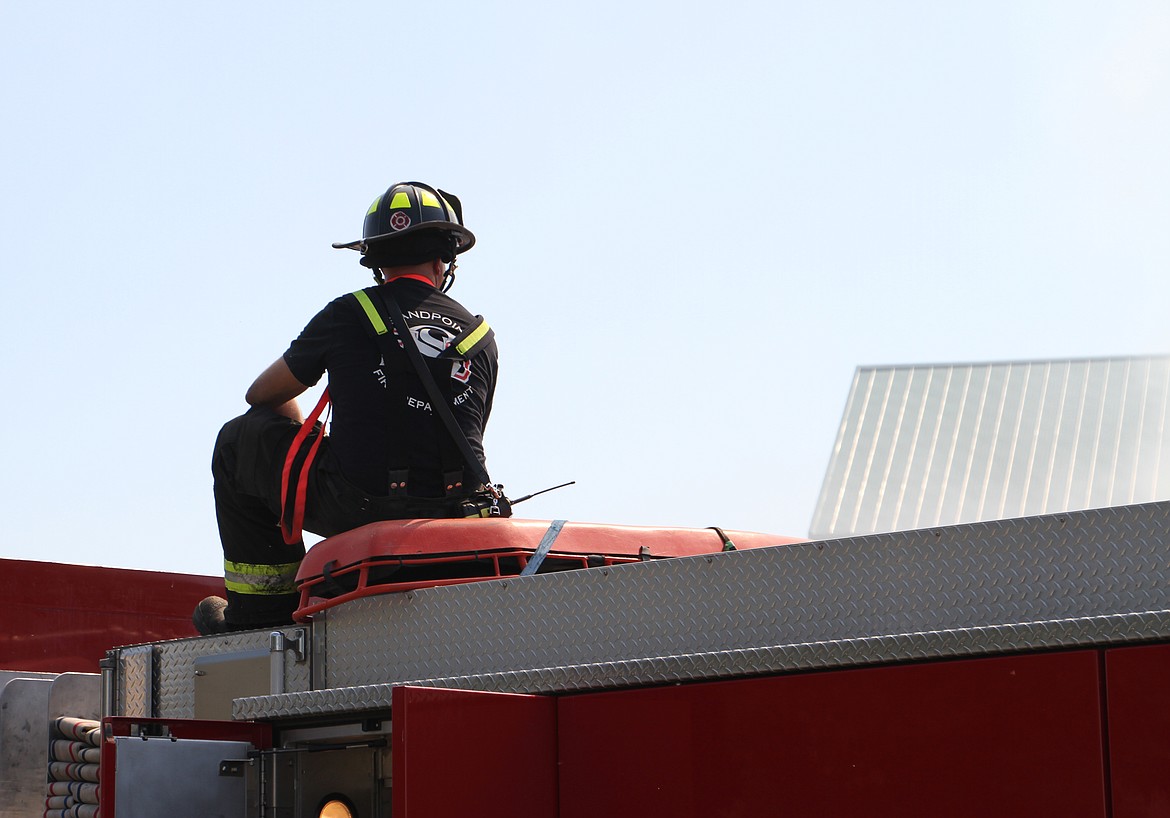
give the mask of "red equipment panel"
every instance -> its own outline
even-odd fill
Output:
[[[0,631],[0,669],[46,672],[96,672],[107,650],[116,646],[196,636],[190,617],[198,601],[207,595],[224,593],[223,578],[19,560],[0,560],[0,598],[4,606],[3,627]]]
[[[1109,649],[1105,654],[1108,713],[1109,750],[1113,797],[1113,818],[1163,818],[1170,815],[1170,707],[1166,694],[1170,687],[1170,644]]]
[[[392,693],[393,815],[397,818],[517,818],[557,818],[556,700],[551,697],[399,686]]]
[[[834,671],[572,696],[558,699],[561,818],[624,814],[641,818],[758,818],[763,815],[897,816],[944,815],[953,818],[1019,818],[1049,815],[1069,818],[1106,816],[1099,653],[1095,650]]]

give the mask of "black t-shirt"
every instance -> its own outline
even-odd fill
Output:
[[[387,495],[389,470],[410,469],[409,494],[434,497],[443,495],[443,444],[451,441],[404,349],[395,343],[391,360],[384,360],[370,323],[353,294],[334,299],[312,319],[283,356],[293,375],[302,383],[313,386],[327,370],[333,415],[330,431],[330,448],[347,480],[373,495]],[[458,336],[477,320],[458,302],[422,281],[402,277],[382,286],[389,287],[404,315],[412,336],[442,391],[449,397],[451,409],[473,450],[483,459],[482,437],[491,409],[497,374],[497,351],[494,339],[469,359],[433,360]],[[397,335],[378,298],[372,299],[394,339]]]

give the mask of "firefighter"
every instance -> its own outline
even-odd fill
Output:
[[[486,476],[482,438],[496,387],[497,351],[491,327],[446,294],[454,278],[456,257],[475,245],[475,236],[463,225],[461,205],[457,197],[416,181],[394,184],[367,210],[361,240],[332,246],[360,251],[360,264],[372,270],[377,285],[333,300],[314,316],[284,354],[258,376],[245,395],[250,410],[225,424],[216,440],[212,466],[217,520],[224,554],[226,598],[210,597],[199,604],[192,619],[201,633],[286,625],[298,603],[294,579],[305,552],[301,528],[327,537],[381,519],[510,516],[508,501]],[[328,388],[314,412],[305,420],[295,399],[328,372]],[[324,429],[329,402],[333,415],[327,436]]]

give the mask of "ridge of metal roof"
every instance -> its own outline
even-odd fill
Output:
[[[1082,364],[1134,361],[1155,361],[1164,360],[1170,363],[1170,352],[1144,355],[1116,355],[1039,359],[1014,359],[949,362],[928,362],[893,364],[863,364],[856,367],[854,372],[869,371],[955,368],[973,368],[1002,366]]]

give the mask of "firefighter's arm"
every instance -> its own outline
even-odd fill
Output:
[[[266,407],[299,422],[304,420],[299,405],[295,399],[308,388],[295,377],[282,356],[261,373],[248,389],[245,398],[249,405],[255,407]]]

